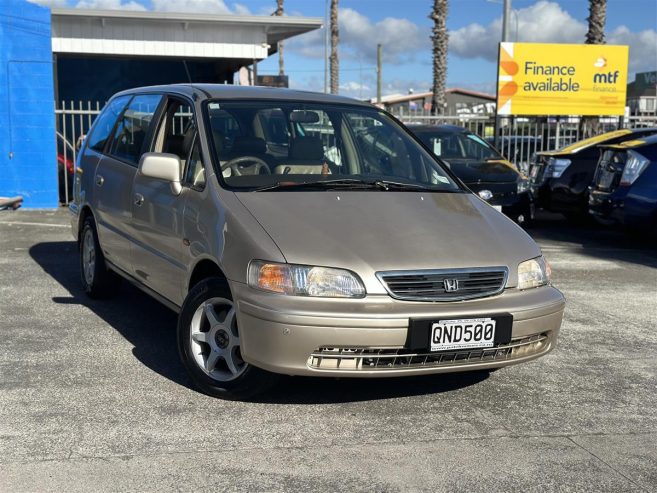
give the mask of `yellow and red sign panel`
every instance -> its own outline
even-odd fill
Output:
[[[629,50],[627,46],[607,45],[584,45],[529,43],[504,43],[500,44],[497,102],[499,115],[623,115],[625,110]]]

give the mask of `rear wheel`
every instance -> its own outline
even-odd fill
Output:
[[[248,364],[242,359],[240,334],[237,323],[236,310],[230,291],[225,281],[219,278],[208,278],[196,285],[189,293],[183,305],[178,322],[178,346],[181,359],[194,382],[202,391],[212,396],[228,399],[246,399],[267,389],[275,382],[277,376]]]
[[[84,290],[91,298],[101,298],[108,297],[115,294],[120,284],[120,278],[113,272],[108,269],[99,243],[94,221],[91,217],[87,217],[84,222],[80,238],[80,263],[81,279]]]

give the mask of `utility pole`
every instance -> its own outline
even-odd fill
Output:
[[[377,104],[381,104],[382,100],[381,92],[382,86],[382,45],[377,43]]]
[[[502,37],[502,42],[509,42],[509,26],[511,11],[512,11],[511,0],[504,0],[503,5],[503,14]]]
[[[325,6],[324,29],[324,93],[328,93],[329,84],[328,63],[328,56],[329,34],[329,0],[325,0]]]
[[[512,9],[511,0],[503,0],[503,12],[502,35],[501,42],[509,42],[509,28],[510,16]],[[495,147],[500,148],[501,137],[500,134],[501,129],[500,118],[498,115],[498,111],[497,102],[496,102],[494,138]],[[498,69],[498,79],[496,82],[499,93],[499,66]],[[498,64],[499,62],[499,50],[498,52]]]

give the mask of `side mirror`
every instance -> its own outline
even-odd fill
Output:
[[[138,170],[141,175],[170,182],[171,190],[174,195],[178,195],[182,192],[182,187],[180,182],[181,164],[179,157],[177,155],[165,153],[146,153],[141,156]]]

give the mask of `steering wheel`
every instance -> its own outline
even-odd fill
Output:
[[[244,168],[240,169],[240,165],[243,163],[251,163],[251,165],[245,168],[249,169],[253,167],[253,175],[260,175],[262,170],[266,170],[264,174],[271,174],[270,168],[266,162],[260,158],[253,156],[242,156],[230,160],[221,165],[221,172],[229,168],[230,168],[233,176],[242,176]]]

